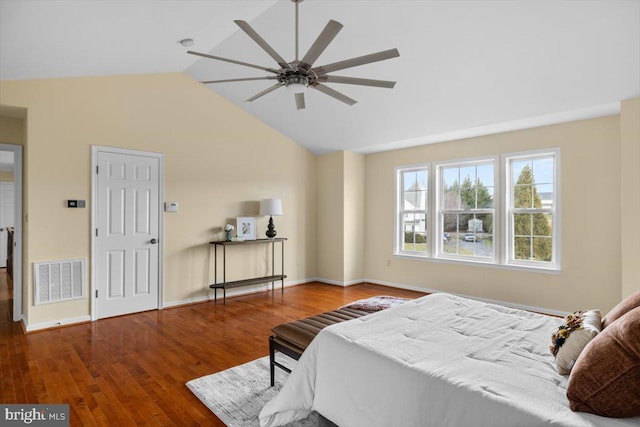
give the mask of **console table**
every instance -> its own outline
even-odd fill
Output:
[[[238,241],[211,241],[210,244],[214,246],[214,283],[208,286],[214,290],[214,301],[217,301],[217,293],[218,289],[223,289],[223,304],[226,304],[226,289],[263,283],[271,282],[273,293],[275,281],[281,281],[281,291],[284,292],[284,280],[287,276],[284,273],[284,243],[288,238],[273,238],[271,239],[262,239]],[[226,282],[226,246],[249,245],[253,244],[271,244],[271,275],[261,277],[257,277]],[[275,243],[281,243],[281,265],[280,274],[275,273]],[[222,247],[222,282],[218,283],[218,267],[217,259],[218,247]]]

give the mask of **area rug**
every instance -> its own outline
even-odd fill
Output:
[[[259,427],[258,415],[263,406],[277,394],[289,375],[280,369],[276,369],[275,387],[270,387],[269,358],[268,356],[226,370],[189,381],[186,385],[213,413],[229,427]],[[290,424],[289,427],[334,427],[335,425],[314,411],[306,419]],[[291,365],[295,363],[292,359],[279,360],[282,364]]]

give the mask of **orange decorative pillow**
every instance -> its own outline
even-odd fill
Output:
[[[574,365],[568,380],[567,396],[573,411],[587,412],[608,417],[631,417],[640,415],[640,307],[636,307],[615,321],[589,342]]]
[[[640,291],[638,291],[624,299],[619,303],[610,311],[607,314],[602,320],[602,328],[605,328],[619,318],[629,311],[637,307],[640,307]]]

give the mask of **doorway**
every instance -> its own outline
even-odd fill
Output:
[[[162,154],[93,146],[93,190],[92,217],[93,221],[92,248],[92,320],[161,308],[162,235],[162,193],[163,159]]]
[[[22,152],[22,145],[4,144],[0,143],[0,268],[4,267],[2,271],[6,276],[9,289],[8,297],[13,299],[13,321],[21,321],[23,313],[22,308],[23,295],[22,276]]]

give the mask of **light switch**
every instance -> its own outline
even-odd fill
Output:
[[[178,202],[165,202],[164,207],[165,205],[165,212],[178,212]]]

